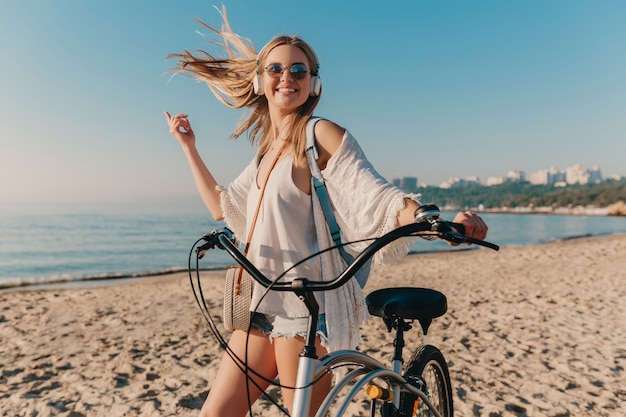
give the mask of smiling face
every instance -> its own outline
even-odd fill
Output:
[[[262,76],[263,90],[268,101],[270,108],[278,111],[283,114],[290,113],[294,111],[305,103],[309,97],[310,92],[311,74],[307,73],[305,77],[299,80],[291,74],[290,69],[295,64],[300,64],[310,69],[310,64],[305,54],[300,48],[290,45],[280,45],[271,50],[268,54],[262,66]],[[275,64],[280,65],[283,69],[282,73],[275,78],[265,69]]]

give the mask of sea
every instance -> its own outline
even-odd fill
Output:
[[[0,290],[18,290],[64,285],[78,286],[110,284],[127,280],[188,270],[190,254],[195,243],[209,232],[225,225],[221,222],[216,222],[201,204],[115,205],[111,204],[91,205],[61,204],[0,204]],[[584,237],[626,233],[626,217],[536,214],[484,213],[481,215],[489,226],[488,240],[501,246],[526,245]],[[222,269],[235,264],[224,251],[215,250],[208,253],[201,261],[202,269]],[[419,240],[412,249],[416,253],[459,250],[440,241]],[[443,212],[441,217],[452,220],[454,213]]]

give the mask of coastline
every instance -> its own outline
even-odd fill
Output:
[[[71,289],[99,287],[151,280],[156,278],[182,274],[188,276],[188,268],[177,267],[154,271],[148,271],[124,274],[102,274],[73,277],[51,277],[14,279],[0,280],[0,294],[4,292]],[[442,248],[412,249],[407,256],[418,256],[430,254],[462,252],[475,250],[480,248],[479,246],[465,245],[458,246],[446,246]],[[217,265],[202,267],[198,270],[202,272],[223,272],[232,265]],[[550,240],[552,242],[604,236],[608,234],[599,234],[593,235],[585,234],[583,235],[573,235],[562,238]],[[547,242],[538,242],[527,245],[535,245]],[[609,235],[621,233],[610,233]]]
[[[448,361],[453,383],[456,416],[525,416],[534,415],[619,416],[626,405],[626,312],[623,301],[626,297],[624,259],[626,234],[566,240],[535,245],[503,247],[498,253],[484,249],[408,256],[391,268],[374,268],[365,292],[386,286],[425,286],[441,291],[448,297],[448,313],[435,321],[425,339],[414,330],[406,334],[406,344],[415,348],[422,340],[440,347]],[[118,285],[100,287],[19,291],[0,294],[0,408],[8,415],[47,415],[98,416],[113,415],[140,416],[196,415],[215,374],[222,353],[201,316],[190,289],[187,273],[175,273]],[[362,349],[386,363],[391,342],[382,321],[374,320],[362,329]],[[203,289],[211,312],[220,317],[223,272],[203,272]],[[280,413],[259,403],[254,415],[273,417]]]
[[[617,214],[611,214],[613,210],[615,210],[614,206],[604,207],[590,207],[577,206],[573,207],[519,207],[511,208],[507,207],[484,209],[479,210],[479,212],[487,213],[506,214],[527,214],[531,215],[536,214],[559,215],[580,216],[611,216]]]
[[[85,211],[80,215],[72,215],[65,209],[57,209],[57,215],[40,221],[38,212],[9,220],[10,227],[4,230],[4,240],[0,245],[0,292],[43,288],[101,285],[161,274],[169,274],[185,270],[189,253],[186,248],[198,238],[198,229],[209,230],[222,226],[210,223],[197,227],[205,221],[206,214],[200,211],[194,217],[167,210],[158,212],[159,222],[147,221],[144,216],[117,209],[108,214]],[[481,212],[490,227],[489,239],[502,246],[532,244],[565,238],[614,233],[626,233],[626,217],[592,215],[591,211],[573,213],[569,215],[554,213],[546,214],[546,210],[538,209],[531,213],[517,213],[518,209],[501,209]],[[227,254],[217,251],[200,264],[204,268],[226,268],[234,263]],[[410,249],[420,252],[434,252],[448,246],[437,241],[426,244],[418,243]],[[444,217],[452,217],[454,213],[444,210]],[[108,224],[106,232],[100,231],[102,224]],[[82,239],[88,236],[90,242],[86,245]],[[67,225],[61,231],[57,224]],[[34,233],[23,233],[30,229]]]
[[[21,279],[0,281],[0,292],[38,290],[63,289],[81,288],[105,286],[128,283],[157,278],[162,276],[166,276],[180,274],[188,274],[188,268],[169,268],[164,270],[154,271],[140,272],[128,274],[111,274],[76,277],[50,277],[28,279],[28,278]],[[203,272],[217,272],[224,271],[229,267],[225,265],[204,267],[198,269]]]

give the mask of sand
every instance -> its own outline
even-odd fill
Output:
[[[479,250],[410,256],[392,268],[375,270],[366,289],[408,285],[432,287],[448,295],[448,314],[434,321],[427,338],[412,330],[407,336],[407,345],[415,347],[423,341],[439,346],[449,363],[457,416],[625,416],[626,405],[626,234],[599,238],[589,238],[522,247],[507,247],[498,252]],[[222,354],[195,304],[186,274],[173,275],[106,287],[17,291],[0,293],[0,416],[196,416],[210,386]],[[363,330],[363,350],[386,360],[391,338],[378,320]],[[222,273],[205,273],[205,293],[215,313],[220,314]],[[281,413],[260,403],[254,415],[277,416]]]

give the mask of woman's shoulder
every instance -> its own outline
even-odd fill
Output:
[[[320,119],[315,126],[315,136],[321,159],[327,159],[334,154],[341,145],[346,131],[346,129],[331,121],[324,119]]]

